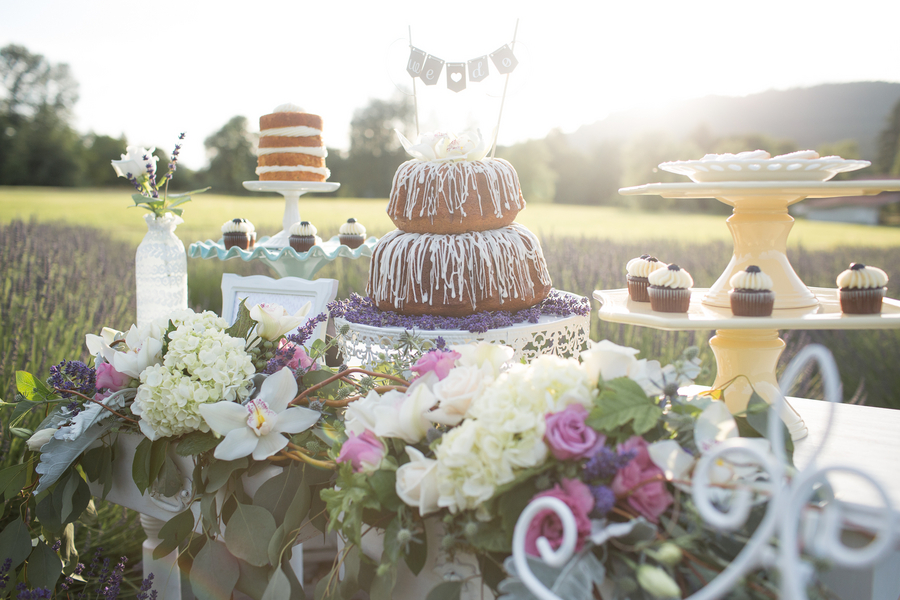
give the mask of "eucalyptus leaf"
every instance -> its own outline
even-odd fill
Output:
[[[288,578],[283,571],[280,564],[271,576],[268,584],[262,597],[262,600],[291,600],[291,586]]]
[[[139,491],[143,494],[150,485],[151,481],[150,476],[150,453],[152,442],[147,438],[143,438],[139,443],[136,448],[132,464],[132,478]]]
[[[277,524],[283,523],[287,511],[301,483],[303,476],[303,469],[290,464],[277,475],[264,482],[254,495],[253,504],[264,508],[272,514]]]
[[[0,533],[0,547],[4,556],[4,560],[10,559],[12,563],[10,568],[10,572],[14,572],[17,567],[23,563],[32,551],[31,540],[31,536],[27,527],[22,519],[17,518],[9,522],[5,528]]]
[[[210,464],[206,472],[206,476],[207,480],[205,488],[206,492],[213,492],[217,491],[225,485],[234,472],[242,469],[246,469],[248,464],[248,459],[245,457],[231,461],[213,460]]]
[[[172,552],[184,541],[192,534],[194,527],[194,515],[189,509],[174,516],[162,526],[158,535],[161,542],[153,551],[153,556],[154,560],[158,560]]]
[[[151,484],[157,480],[165,464],[167,456],[169,441],[167,438],[160,438],[151,442],[150,453],[149,475]]]
[[[195,596],[200,600],[220,600],[230,598],[233,590],[239,578],[240,572],[238,561],[225,547],[221,542],[214,540],[209,540],[200,550],[194,559],[190,573],[191,588]]]
[[[117,424],[113,421],[107,421],[103,423],[97,423],[88,428],[76,439],[68,441],[54,437],[41,448],[40,461],[34,470],[41,476],[40,481],[34,493],[37,494],[48,489],[83,452],[111,428]]]
[[[179,456],[192,456],[210,450],[219,444],[219,439],[213,432],[207,432],[195,431],[187,434],[178,441],[175,450]]]
[[[605,570],[602,563],[587,549],[573,556],[562,568],[551,567],[538,558],[530,556],[525,556],[528,566],[533,575],[547,588],[565,600],[593,600],[593,584],[601,585],[605,576]],[[503,600],[537,600],[536,596],[520,580],[512,555],[503,564],[510,576],[499,584],[498,589],[503,595]]]
[[[62,562],[54,551],[43,541],[38,541],[31,553],[28,559],[28,566],[27,570],[28,580],[31,588],[45,588],[53,590],[62,572]]]
[[[268,542],[275,535],[276,526],[275,521],[271,513],[262,507],[245,504],[237,502],[234,511],[226,525],[224,536],[226,546],[230,552],[238,558],[246,561],[255,566],[262,566],[269,564],[268,557]]]
[[[28,463],[22,463],[13,465],[4,469],[0,470],[0,501],[8,501],[18,495],[26,483]]]
[[[433,588],[428,594],[425,600],[458,600],[461,595],[463,582],[459,581],[444,581]]]
[[[234,589],[253,598],[261,598],[268,584],[268,570],[263,567],[256,567],[244,561],[238,561],[239,566],[240,576]],[[321,579],[324,581],[327,577]]]

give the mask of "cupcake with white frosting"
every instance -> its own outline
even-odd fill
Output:
[[[888,279],[887,275],[883,270],[860,263],[852,263],[848,269],[839,274],[836,280],[842,312],[846,314],[877,314],[881,312],[882,304]]]
[[[680,313],[686,313],[690,305],[690,289],[693,285],[693,280],[688,272],[682,269],[677,264],[670,264],[664,269],[656,269],[648,275],[649,285],[647,289],[652,310],[661,312]]]
[[[354,249],[360,246],[365,240],[366,231],[365,227],[354,218],[351,218],[339,228],[339,237],[340,243]]]
[[[256,239],[256,234],[254,225],[246,219],[240,218],[234,218],[224,223],[221,228],[223,235],[223,239],[226,250],[234,246],[247,250],[254,247]]]
[[[773,310],[775,295],[772,290],[773,280],[756,265],[750,265],[745,269],[734,274],[730,279],[730,284],[733,288],[729,293],[730,301],[733,314],[737,316],[770,316]]]
[[[317,242],[316,238],[317,232],[317,228],[308,221],[300,221],[291,226],[290,231],[289,244],[296,252],[308,252]]]
[[[653,272],[666,266],[656,258],[644,253],[640,257],[632,259],[626,264],[626,278],[629,295],[633,301],[642,302],[650,302],[647,290],[649,284],[648,275]]]

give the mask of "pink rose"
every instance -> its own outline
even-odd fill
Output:
[[[114,369],[112,365],[108,363],[102,363],[96,367],[96,386],[97,390],[104,389],[108,389],[111,393],[125,388],[132,378],[128,375],[121,373]]]
[[[429,372],[435,372],[439,380],[444,379],[452,368],[453,369],[457,360],[462,357],[457,351],[449,351],[433,350],[424,354],[410,369],[420,377]]]
[[[292,356],[286,366],[295,371],[301,368],[304,372],[318,369],[315,361],[308,356],[303,347],[288,341],[283,338],[279,341],[278,348],[284,356]]]
[[[552,497],[562,500],[571,510],[575,518],[577,529],[576,551],[580,551],[591,532],[591,523],[588,516],[594,505],[594,499],[587,485],[577,479],[563,479],[560,484],[555,485],[553,489],[537,494],[534,498],[547,497]],[[550,510],[546,510],[538,513],[529,525],[525,541],[525,549],[528,554],[539,556],[536,544],[538,537],[546,537],[552,548],[557,549],[561,545],[563,537],[563,529],[562,524],[556,513]]]
[[[545,416],[546,427],[544,438],[554,456],[560,460],[568,460],[584,458],[592,454],[596,446],[605,444],[605,436],[599,434],[585,423],[588,413],[587,409],[579,404],[570,404],[562,411]]]
[[[612,482],[611,486],[617,497],[623,497],[627,495],[627,501],[630,506],[653,523],[658,523],[658,518],[673,502],[673,498],[668,491],[662,470],[653,463],[649,455],[647,442],[641,436],[634,436],[617,447],[620,453],[632,451],[637,455],[627,464],[618,471]],[[647,483],[643,483],[658,477],[660,479]]]
[[[367,429],[359,436],[351,432],[348,439],[343,444],[337,462],[343,462],[350,461],[353,467],[354,472],[371,472],[377,469],[386,453],[386,448],[373,432]]]

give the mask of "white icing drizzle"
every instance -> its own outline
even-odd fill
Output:
[[[312,167],[299,165],[297,166],[258,166],[255,171],[258,176],[263,173],[274,172],[307,171],[322,175],[324,175],[326,178],[330,176],[330,170],[323,167]]]
[[[662,287],[681,289],[691,288],[693,285],[693,279],[684,269],[673,270],[666,268],[654,271],[648,275],[649,284]]]
[[[406,301],[430,305],[456,303],[468,299],[474,311],[478,301],[496,297],[503,303],[508,299],[522,299],[536,296],[529,266],[537,272],[541,285],[549,286],[551,281],[538,240],[528,229],[514,222],[509,227],[481,232],[471,232],[454,235],[420,234],[394,230],[380,239],[373,253],[367,292],[377,302],[389,302],[397,309],[402,309]],[[426,259],[432,264],[426,281],[424,270]]]
[[[762,272],[748,272],[743,270],[734,274],[730,279],[730,284],[734,289],[762,291],[767,290],[772,290],[773,286],[773,281],[768,275]]]
[[[844,289],[862,289],[877,288],[886,286],[888,282],[888,277],[884,271],[878,268],[869,266],[859,269],[848,269],[839,274],[836,281],[838,287]]]
[[[294,126],[290,127],[286,127],[265,129],[260,130],[260,137],[272,136],[283,137],[302,137],[319,136],[323,133],[321,130],[306,126]]]
[[[406,219],[427,216],[432,220],[437,212],[439,192],[445,189],[444,200],[447,209],[452,216],[458,212],[467,217],[466,206],[472,190],[476,192],[479,211],[484,216],[481,194],[478,190],[476,175],[483,174],[487,183],[489,200],[495,217],[502,218],[504,211],[510,211],[510,199],[514,204],[516,209],[521,210],[526,206],[519,193],[520,186],[516,172],[510,163],[502,159],[487,159],[489,160],[456,162],[411,160],[404,163],[398,168],[393,179],[390,203],[387,210],[390,215],[402,214]],[[401,189],[406,190],[405,204],[401,207],[399,198]],[[506,201],[501,191],[505,191]],[[420,188],[417,184],[426,184]]]
[[[309,222],[303,221],[292,224],[290,230],[290,234],[293,236],[316,236],[317,232],[317,228]]]
[[[288,153],[299,153],[323,158],[327,157],[327,149],[323,146],[319,146],[309,147],[299,146],[297,147],[282,147],[258,148],[258,156],[273,154]]]
[[[647,277],[654,271],[667,266],[666,264],[658,260],[652,261],[638,257],[629,261],[626,266],[627,274],[633,277]]]

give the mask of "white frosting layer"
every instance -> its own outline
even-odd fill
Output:
[[[273,113],[291,112],[302,113],[306,112],[303,108],[297,105],[291,103],[287,103],[279,106],[274,109]]]
[[[221,228],[222,233],[251,233],[255,231],[253,224],[245,219],[241,219],[237,222],[234,220],[229,220],[224,223]]]
[[[839,274],[836,281],[838,287],[844,289],[860,289],[877,288],[886,286],[888,282],[888,277],[884,271],[875,267],[867,266],[861,269],[848,269]]]
[[[260,137],[272,136],[283,137],[304,137],[319,136],[322,134],[321,130],[306,126],[296,126],[276,128],[264,129],[260,130]]]
[[[768,275],[762,272],[748,272],[743,270],[734,274],[730,279],[730,285],[735,289],[764,291],[762,290],[772,290],[773,286],[773,281]]]
[[[651,260],[638,257],[630,260],[626,265],[627,274],[633,277],[648,277],[650,273],[659,269],[668,266],[657,260],[649,261]]]
[[[648,275],[649,284],[663,287],[684,289],[693,287],[693,280],[689,273],[683,269],[674,270],[667,268],[655,270]]]
[[[438,208],[439,192],[445,189],[444,202],[450,214],[467,216],[466,207],[472,191],[477,195],[477,202],[468,204],[469,208],[474,204],[478,207],[480,215],[484,216],[481,194],[478,190],[476,175],[483,175],[487,181],[489,206],[495,217],[499,218],[513,207],[519,211],[526,206],[519,193],[520,186],[516,171],[511,164],[502,159],[487,159],[482,161],[462,162],[446,162],[411,160],[403,163],[394,175],[388,213],[392,215],[401,214],[407,219],[428,216],[433,220]],[[400,191],[405,189],[405,204],[400,206]],[[425,182],[425,186],[416,185]]]
[[[340,226],[339,233],[345,235],[365,235],[366,231],[365,227],[359,222],[346,222]]]
[[[303,221],[292,224],[290,230],[290,234],[296,236],[315,236],[317,233],[317,228],[309,222]]]
[[[470,299],[473,310],[477,309],[477,300],[498,297],[502,303],[507,299],[526,299],[535,297],[535,285],[531,278],[531,269],[537,273],[541,284],[549,286],[551,281],[538,240],[526,227],[515,223],[502,229],[453,235],[419,234],[394,230],[380,239],[372,256],[368,293],[377,302],[389,302],[397,309],[402,309],[406,300],[424,303],[430,306],[439,305],[465,298]],[[425,266],[428,262],[431,266],[426,278]]]
[[[256,168],[256,174],[259,175],[263,173],[274,172],[306,171],[324,175],[327,179],[330,175],[330,170],[323,167],[314,167],[299,165],[295,166],[260,166]]]
[[[299,146],[297,147],[265,148],[258,148],[258,156],[274,154],[289,153],[299,153],[323,158],[327,157],[327,149],[323,146],[319,146],[309,147]]]

